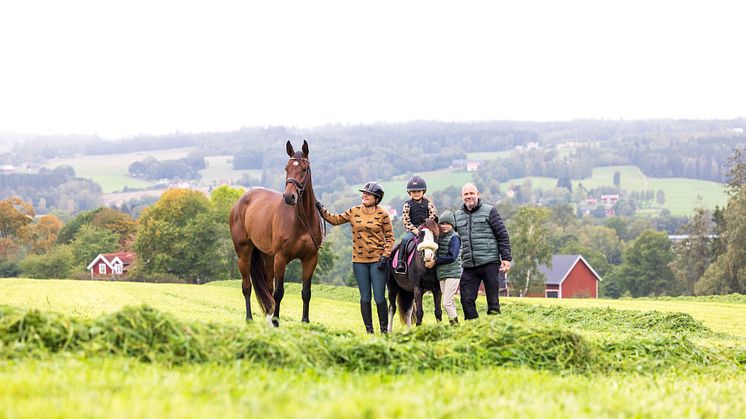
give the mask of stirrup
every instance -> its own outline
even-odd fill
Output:
[[[395,273],[404,274],[406,274],[407,270],[407,266],[405,263],[401,263],[396,266],[394,270]]]

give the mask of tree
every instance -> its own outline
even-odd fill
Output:
[[[245,192],[244,188],[233,188],[227,185],[222,185],[212,190],[210,195],[210,199],[218,214],[218,217],[227,221],[228,220],[228,216],[232,207]]]
[[[656,193],[656,201],[660,206],[664,205],[666,200],[665,196],[665,192],[661,189],[659,189]]]
[[[613,183],[614,185],[617,189],[620,188],[621,182],[621,176],[619,171],[615,171],[613,175]]]
[[[6,199],[0,200],[0,238],[15,236],[20,228],[31,223],[35,215],[33,208],[30,204],[17,197],[11,197]]]
[[[673,245],[673,251],[674,257],[670,267],[675,277],[679,293],[687,295],[693,295],[695,284],[702,276],[713,258],[711,242],[709,235],[711,230],[712,224],[710,212],[702,207],[695,209],[695,214],[689,223],[682,228],[682,232],[689,236]]]
[[[511,238],[513,277],[524,281],[523,288],[520,293],[523,297],[531,291],[543,290],[544,281],[541,274],[538,270],[539,265],[544,264],[551,268],[552,249],[547,228],[544,224],[550,219],[550,212],[547,208],[527,207],[522,208],[510,219],[509,228]],[[530,281],[534,276],[534,283]]]
[[[30,253],[35,254],[43,254],[50,250],[56,241],[58,235],[62,227],[62,223],[55,215],[44,215],[35,222],[21,227],[18,232],[19,239],[23,245],[27,247]]]
[[[116,233],[100,228],[94,226],[90,224],[86,224],[79,229],[74,239],[71,241],[70,245],[73,256],[73,265],[76,270],[82,271],[98,254],[115,252],[118,249],[119,237]]]
[[[216,214],[211,203],[201,192],[184,189],[171,189],[166,191],[154,205],[146,209],[140,218],[137,238],[133,247],[138,255],[138,266],[143,274],[166,274],[175,275],[197,283],[217,279],[227,278],[229,270],[228,263],[220,252],[220,236],[225,233],[226,220],[217,220]]]
[[[720,233],[720,241],[719,245],[723,247],[721,254],[709,265],[701,279],[695,285],[694,291],[696,295],[711,294],[746,293],[746,246],[743,245],[746,241],[746,187],[742,187],[738,194],[731,197],[722,215],[725,226],[724,230]]]
[[[599,275],[602,277],[609,271],[610,267],[609,263],[608,263],[604,254],[598,250],[585,247],[581,245],[579,241],[569,241],[559,249],[558,254],[565,255],[582,255]]]
[[[742,148],[735,148],[732,155],[727,158],[727,165],[729,168],[726,177],[727,181],[726,186],[727,191],[731,196],[735,196],[739,194],[744,185],[746,185],[746,147]]]
[[[669,264],[673,257],[670,250],[671,244],[666,233],[649,230],[642,234],[629,245],[622,255],[623,262],[618,268],[613,270],[611,276],[612,281],[621,285],[622,289],[631,293],[633,297],[670,294],[675,288],[673,277]]]

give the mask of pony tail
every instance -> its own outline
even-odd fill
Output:
[[[397,296],[399,311],[398,309],[400,320],[403,324],[407,324],[407,315],[410,314],[410,309],[412,309],[414,305],[414,293],[402,289],[398,292]]]
[[[265,314],[274,314],[274,309],[275,303],[274,298],[267,285],[269,280],[266,273],[264,255],[256,246],[253,250],[251,257],[250,274],[254,287],[255,292]]]

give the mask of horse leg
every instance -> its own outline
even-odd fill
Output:
[[[274,257],[268,254],[263,253],[264,270],[266,278],[265,278],[268,291],[272,296],[273,301],[274,305],[265,307],[265,318],[268,324],[268,325],[276,327],[278,326],[273,323],[273,314],[278,304],[274,300],[274,289],[275,285],[273,271],[274,273]]]
[[[422,324],[422,320],[424,316],[424,311],[422,306],[423,304],[423,290],[419,287],[414,287],[414,296],[416,308],[416,325],[419,326]]]
[[[275,284],[274,298],[275,302],[274,315],[271,320],[272,325],[279,328],[280,304],[284,294],[284,278],[286,266],[288,262],[281,254],[277,254],[274,258],[273,268]]]
[[[387,286],[389,294],[389,304],[388,313],[389,317],[388,328],[390,334],[393,330],[393,322],[394,316],[396,312],[397,296],[399,290],[394,278],[393,279],[392,274],[390,274],[387,282]]]
[[[301,322],[309,323],[309,305],[311,297],[311,289],[312,277],[318,262],[318,253],[315,253],[305,259],[301,260],[302,270],[302,278],[303,282],[302,289],[302,293],[303,309]]]
[[[238,255],[238,267],[242,277],[242,293],[245,299],[246,321],[250,321],[253,320],[251,309],[251,304],[250,299],[252,290],[252,286],[250,274],[251,254],[254,248],[249,244],[242,244],[235,247]]]
[[[435,307],[435,315],[437,322],[442,322],[442,293],[439,286],[435,285],[437,286],[433,290],[434,301]]]

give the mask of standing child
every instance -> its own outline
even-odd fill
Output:
[[[441,290],[443,295],[443,305],[449,318],[450,324],[458,324],[457,310],[454,301],[454,297],[458,289],[462,270],[461,261],[461,241],[459,235],[455,233],[455,216],[451,211],[445,210],[439,217],[439,222],[440,234],[438,242],[437,259],[433,262],[436,267]]]
[[[398,262],[395,271],[398,273],[406,273],[406,261],[407,255],[406,248],[409,241],[413,238],[419,236],[419,228],[427,218],[436,219],[437,214],[435,206],[424,195],[427,189],[427,185],[424,179],[419,176],[413,176],[407,183],[407,191],[411,199],[405,202],[402,211],[402,217],[404,226],[407,231],[401,241]]]

